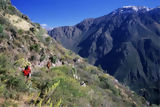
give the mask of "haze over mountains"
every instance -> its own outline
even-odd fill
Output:
[[[121,82],[126,85],[127,85],[138,93],[143,96],[148,100],[153,103],[160,104],[160,42],[160,7],[149,9],[151,8],[143,7],[129,6],[125,6],[114,11],[107,15],[97,18],[87,19],[79,23],[74,26],[67,26],[56,28],[48,32],[52,37],[58,41],[65,47],[72,50],[77,53],[81,56],[88,59],[89,63],[99,66],[99,65],[108,73],[115,77]]]

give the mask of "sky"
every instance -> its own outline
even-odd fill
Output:
[[[159,6],[160,6],[160,0],[11,0],[12,4],[17,8],[24,14],[25,14],[34,22],[40,23],[43,26],[47,28],[50,28],[62,26],[71,26],[76,24],[80,22],[85,19],[90,18],[94,18],[102,16],[107,14],[113,11],[118,8],[125,6],[144,6],[152,8]]]

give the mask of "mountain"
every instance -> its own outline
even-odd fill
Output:
[[[5,107],[13,106],[24,107],[36,107],[34,106],[55,107],[95,107],[129,107],[133,106],[135,107],[140,106],[146,107],[150,105],[143,97],[139,96],[134,92],[130,90],[126,87],[122,85],[113,77],[107,74],[104,74],[102,69],[100,69],[89,64],[82,58],[71,51],[64,48],[52,38],[46,32],[39,24],[31,22],[29,18],[16,9],[11,3],[10,0],[1,0],[0,3],[0,106]],[[31,71],[32,73],[31,80],[26,80],[22,73],[22,71],[28,63],[31,67]],[[52,64],[49,70],[46,65],[49,59]]]
[[[67,26],[55,28],[47,33],[65,47],[72,50],[77,53],[84,58],[88,59],[89,63],[97,66],[101,66],[104,71],[112,75],[122,83],[128,86],[135,91],[140,95],[144,96],[146,99],[152,103],[160,104],[160,42],[160,7],[154,8],[141,7],[131,6],[125,6],[122,8],[120,8],[112,12],[107,15],[97,18],[87,19],[79,23],[74,26]]]

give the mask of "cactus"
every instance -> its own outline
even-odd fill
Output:
[[[59,86],[60,82],[60,80],[54,84],[49,88],[45,90],[45,97],[44,95],[42,99],[41,99],[39,103],[39,107],[41,107],[42,103],[42,102],[46,102],[46,104],[49,104],[49,102],[50,104],[50,107],[54,106],[53,105],[53,104],[54,103],[50,103],[51,102],[50,94],[51,96],[52,94],[57,87]],[[41,92],[40,91],[34,101],[35,106],[38,99],[40,96]],[[58,102],[61,103],[61,100]],[[58,106],[57,105],[57,107],[58,107]]]
[[[54,106],[56,107],[60,107],[62,101],[61,97],[60,99],[56,105]]]
[[[39,103],[39,107],[41,107],[43,100],[42,98]]]
[[[53,107],[53,102],[52,104],[51,102],[49,107]]]
[[[50,97],[46,104],[49,104],[51,102],[51,98]]]
[[[42,92],[39,92],[35,100],[34,99],[34,103],[35,105],[37,101],[41,93]]]

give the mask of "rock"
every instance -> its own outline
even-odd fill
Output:
[[[79,79],[79,77],[75,74],[73,74],[73,76],[75,79]]]
[[[119,80],[115,79],[115,82],[118,83],[118,81]]]
[[[53,64],[51,65],[54,67],[57,65]]]
[[[24,19],[27,21],[29,21],[29,20],[28,16],[27,16],[23,14],[22,17]]]
[[[36,30],[33,26],[32,28],[31,26],[30,31],[34,33]]]
[[[86,85],[84,81],[83,81],[79,84],[83,87],[86,87]]]
[[[62,62],[58,60],[55,65],[57,66],[61,66],[62,64]]]

